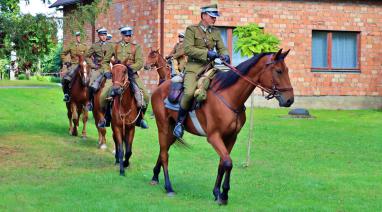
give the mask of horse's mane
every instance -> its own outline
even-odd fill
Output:
[[[229,71],[223,72],[218,72],[214,79],[213,87],[216,86],[216,91],[221,90],[227,88],[231,86],[236,82],[237,82],[240,77],[240,76],[230,69]],[[236,67],[242,75],[246,75],[250,69],[252,67],[257,64],[260,59],[264,56],[268,55],[273,53],[261,53],[259,54],[255,54],[254,56],[247,60],[241,63],[237,66]]]

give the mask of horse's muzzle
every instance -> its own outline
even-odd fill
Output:
[[[277,96],[276,97],[276,98],[279,102],[279,106],[282,107],[290,107],[294,102],[294,97],[290,97],[292,98],[285,99],[283,95],[279,95]]]
[[[123,91],[123,88],[121,87],[117,87],[113,86],[111,91],[110,96],[113,97],[121,95]]]

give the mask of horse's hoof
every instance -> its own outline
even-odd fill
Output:
[[[125,171],[120,171],[120,176],[125,176]]]
[[[102,146],[101,144],[99,148],[102,150],[108,149],[107,148],[106,144],[102,144]]]
[[[224,200],[219,197],[217,201],[215,201],[219,204],[217,205],[227,205],[228,201],[229,200]]]
[[[130,167],[129,166],[129,161],[124,161],[123,164],[124,168]]]
[[[152,185],[158,185],[159,182],[155,180],[153,180],[149,183]]]
[[[175,192],[167,192],[167,196],[170,197],[174,197],[175,196]]]
[[[83,141],[87,140],[87,136],[85,135],[83,135],[82,138],[82,140],[85,140]]]

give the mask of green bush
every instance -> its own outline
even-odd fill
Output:
[[[24,74],[19,74],[18,76],[18,80],[27,80],[26,75]]]
[[[59,77],[50,77],[50,82],[56,83],[60,83],[61,82],[61,78]]]

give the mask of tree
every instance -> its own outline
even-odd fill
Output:
[[[235,52],[240,52],[242,56],[247,56],[251,57],[255,54],[263,52],[274,52],[279,50],[280,40],[276,36],[266,33],[256,24],[252,23],[245,26],[240,26],[234,29],[233,33],[238,39],[234,48]]]

